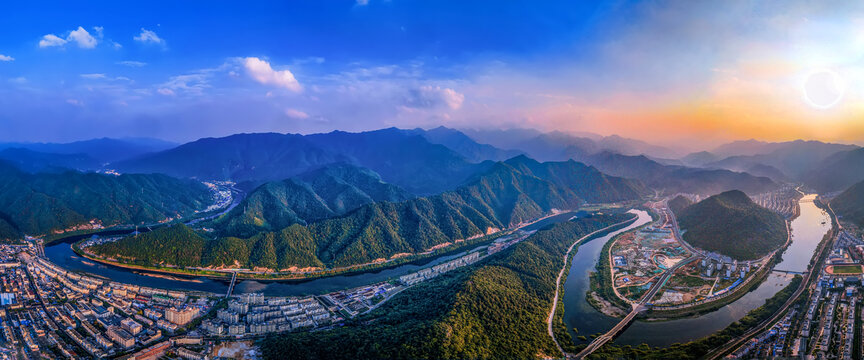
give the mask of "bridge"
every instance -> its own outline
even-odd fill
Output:
[[[232,293],[236,283],[237,276],[237,272],[233,272],[231,281],[227,292],[225,297],[228,298],[230,297]]]
[[[630,324],[640,312],[648,309],[651,305],[648,303],[673,275],[675,271],[684,265],[697,259],[699,255],[694,255],[679,262],[664,272],[656,283],[641,297],[637,303],[633,304],[633,310],[615,326],[604,334],[596,338],[584,349],[575,356],[577,359],[581,359],[589,355],[607,343],[612,340]]]
[[[771,271],[776,272],[783,273],[793,275],[804,275],[804,272],[799,271],[795,271],[778,269],[774,269]]]

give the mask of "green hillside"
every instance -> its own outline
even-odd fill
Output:
[[[0,213],[5,214],[0,221],[0,234],[16,234],[41,235],[86,224],[95,219],[107,226],[122,224],[136,224],[157,222],[166,218],[188,215],[211,204],[212,200],[209,190],[202,184],[188,180],[180,180],[157,174],[116,176],[92,173],[68,172],[53,174],[30,174],[22,172],[10,165],[0,162]]]
[[[686,197],[679,195],[669,201],[668,204],[670,210],[675,214],[680,214],[686,208],[693,204],[693,201]]]
[[[832,209],[844,220],[852,222],[860,227],[864,227],[864,180],[853,185],[830,201]]]
[[[371,313],[349,322],[343,327],[324,331],[272,335],[264,341],[262,349],[265,359],[281,359],[289,351],[295,359],[532,359],[539,355],[560,356],[546,331],[546,320],[554,296],[556,275],[563,265],[563,255],[574,240],[591,232],[634,217],[630,214],[583,217],[572,222],[564,222],[539,231],[529,238],[491,259],[407,289]],[[571,344],[571,339],[561,324],[556,324],[556,333],[561,344]]]
[[[410,199],[411,195],[397,186],[383,182],[377,174],[370,170],[346,164],[334,164],[287,180],[267,183],[253,190],[239,205],[216,221],[215,227],[221,235],[249,237],[263,231],[276,231],[294,224],[305,224],[312,222],[341,215],[367,204],[378,201],[398,202]]]
[[[781,216],[756,204],[741,191],[733,190],[709,197],[680,211],[677,217],[685,241],[699,248],[720,253],[739,260],[747,260],[758,259],[783,245],[787,238],[785,222]]]
[[[293,225],[275,232],[262,232],[241,241],[231,237],[221,237],[209,242],[198,234],[187,234],[203,245],[202,261],[193,266],[216,266],[237,264],[244,267],[260,267],[277,268],[317,266],[340,267],[392,258],[396,254],[423,253],[439,245],[486,234],[489,230],[505,228],[541,217],[555,209],[574,209],[584,202],[583,196],[594,202],[611,202],[637,199],[646,191],[639,183],[604,175],[595,169],[575,162],[541,163],[525,158],[516,158],[511,161],[495,164],[490,171],[453,191],[429,197],[416,198],[401,202],[378,202],[367,204],[342,216],[318,221],[305,226]],[[171,254],[159,255],[159,249],[147,247],[147,235],[122,240],[113,244],[94,247],[93,251],[104,256],[129,258],[155,265],[160,263],[160,259],[170,258]],[[145,256],[130,249],[149,251]],[[273,224],[276,218],[261,219]]]

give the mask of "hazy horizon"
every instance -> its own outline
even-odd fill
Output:
[[[335,2],[300,1],[283,4],[234,4],[209,7],[202,13],[194,4],[152,3],[131,9],[121,4],[52,4],[50,13],[30,4],[5,4],[0,7],[0,114],[0,141],[62,142],[101,137],[148,136],[178,142],[243,132],[321,133],[334,130],[361,131],[390,127],[518,128],[624,136],[666,146],[680,144],[691,149],[749,138],[772,142],[799,139],[844,143],[863,143],[864,125],[860,120],[864,95],[858,63],[864,54],[864,42],[857,29],[864,18],[864,5],[772,2],[696,3],[620,3],[522,2],[460,4],[369,0]]]

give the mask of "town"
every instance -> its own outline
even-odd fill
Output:
[[[744,359],[754,359],[774,357],[783,357],[845,360],[859,358],[862,350],[861,332],[864,327],[864,319],[861,315],[861,304],[864,299],[864,274],[861,269],[864,264],[864,242],[861,229],[852,223],[839,218],[840,226],[835,235],[829,239],[829,248],[824,256],[824,261],[816,270],[817,277],[804,291],[800,299],[791,306],[781,319],[737,349],[731,356]]]
[[[0,358],[24,359],[35,358],[86,358],[157,359],[164,356],[194,360],[214,358],[227,345],[255,339],[270,333],[311,330],[337,326],[345,320],[372,311],[396,294],[410,287],[448,272],[477,262],[527,238],[533,231],[516,230],[493,241],[439,263],[384,282],[318,295],[278,297],[265,297],[261,292],[232,295],[166,290],[116,282],[66,270],[44,258],[41,239],[30,239],[25,245],[0,245],[0,262],[2,286],[0,290]],[[92,236],[81,241],[83,245],[117,240],[111,237]],[[255,358],[254,350],[250,350],[244,357]]]

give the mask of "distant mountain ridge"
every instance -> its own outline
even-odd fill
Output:
[[[628,156],[607,152],[603,152],[581,159],[586,163],[609,175],[634,179],[638,179],[650,187],[670,193],[691,193],[705,195],[710,195],[734,189],[740,189],[748,193],[755,194],[775,190],[779,185],[767,177],[758,177],[750,174],[718,169],[706,169],[669,165],[663,165],[644,156]]]
[[[39,152],[23,148],[7,148],[0,151],[0,160],[3,160],[23,171],[31,173],[48,172],[64,172],[70,170],[85,171],[97,169],[101,166],[99,161],[86,154],[56,154]]]
[[[178,144],[158,139],[148,138],[98,138],[67,143],[0,143],[0,149],[15,148],[25,149],[46,154],[75,155],[85,155],[101,164],[123,160],[149,153],[170,149]]]
[[[853,185],[838,195],[833,198],[830,202],[831,207],[842,219],[853,223],[860,227],[864,228],[864,180]]]
[[[239,134],[221,138],[207,138],[188,143],[169,150],[114,164],[117,169],[123,172],[147,173],[156,172],[179,177],[192,177],[203,179],[264,182],[284,179],[334,163],[347,163],[368,168],[381,175],[384,180],[399,186],[415,194],[432,194],[452,189],[474,174],[487,168],[490,164],[470,162],[462,155],[442,145],[431,143],[422,136],[393,128],[357,133],[335,131],[330,133],[306,135],[269,133],[259,134]]]
[[[479,142],[488,144],[500,148],[521,150],[531,157],[543,161],[561,161],[569,159],[574,154],[585,156],[607,151],[628,155],[645,155],[658,158],[676,158],[680,156],[679,151],[648,143],[644,141],[622,137],[617,135],[603,136],[585,133],[568,133],[557,131],[545,133],[530,129],[512,129],[508,130],[462,130],[465,134]]]
[[[760,153],[753,154],[733,155],[720,160],[703,164],[706,168],[721,168],[735,171],[762,172],[758,175],[769,176],[776,180],[790,179],[796,181],[801,181],[830,157],[835,154],[859,148],[857,146],[809,141],[797,140],[788,142],[778,143],[746,142],[751,145],[749,151],[760,151]],[[733,150],[728,148],[725,152],[730,152]],[[738,153],[746,151],[741,149]]]
[[[864,148],[859,148],[854,150],[839,152],[823,160],[821,164],[810,172],[804,179],[804,183],[821,192],[826,192],[841,191],[863,180],[864,180]]]
[[[470,161],[475,162],[482,162],[487,160],[498,161],[502,161],[522,154],[522,152],[517,150],[508,150],[500,149],[491,145],[478,143],[474,140],[462,132],[458,130],[447,128],[442,125],[436,128],[425,130],[419,128],[405,131],[410,134],[419,134],[434,144],[441,144],[463,156]]]

